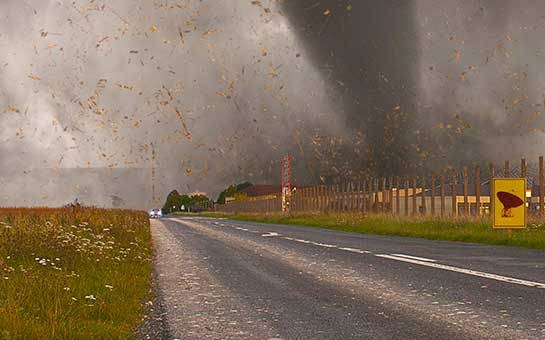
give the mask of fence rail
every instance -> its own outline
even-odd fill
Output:
[[[489,163],[488,172],[484,178],[479,165],[475,165],[472,170],[466,166],[459,170],[453,168],[443,169],[437,174],[433,172],[425,176],[394,176],[375,178],[364,178],[357,181],[345,181],[331,185],[318,185],[299,188],[293,188],[289,203],[289,210],[295,212],[353,212],[397,215],[401,216],[420,215],[445,216],[472,215],[490,215],[491,179],[495,177],[527,177],[532,196],[527,199],[529,212],[544,217],[544,202],[545,190],[543,157],[539,157],[537,174],[528,177],[526,159],[521,159],[520,168],[513,171],[508,160],[504,163],[502,171],[497,171],[493,163]],[[282,211],[282,198],[279,193],[278,196],[235,201],[217,206],[217,210],[225,212],[245,212],[262,213]]]

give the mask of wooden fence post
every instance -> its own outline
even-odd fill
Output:
[[[307,210],[308,212],[312,211],[312,186],[309,186],[307,189]]]
[[[393,176],[390,176],[389,179],[389,203],[388,210],[390,214],[393,214],[393,209],[394,209],[393,205],[394,197],[394,180]]]
[[[454,216],[457,216],[458,214],[456,185],[457,185],[457,175],[456,171],[453,167],[451,170],[451,176],[452,180],[451,187],[451,191],[452,211]]]
[[[332,185],[328,185],[327,188],[327,210],[328,212],[332,212],[334,209],[333,205],[334,199],[334,186]]]
[[[409,186],[410,186],[409,182],[409,178],[407,175],[405,178],[405,186],[404,184],[405,190],[405,203],[404,201],[405,215],[408,216],[409,216]]]
[[[367,209],[366,203],[367,205],[366,192],[367,181],[368,180],[364,179],[362,185],[362,208],[361,208],[363,213],[366,214],[367,210],[366,207]]]
[[[381,207],[381,213],[384,214],[386,209],[384,208],[386,208],[385,203],[386,205],[385,199],[386,201],[386,179],[384,176],[382,179],[382,190]]]
[[[313,208],[312,209],[313,211],[317,211],[318,209],[318,186],[313,186],[312,189],[312,204]]]
[[[355,212],[359,212],[360,208],[359,209],[360,198],[360,194],[361,180],[360,182],[359,178],[357,182],[354,182],[354,186],[353,205],[353,209]]]
[[[506,162],[505,160],[504,172],[505,178],[509,178],[510,176],[509,164],[509,160],[507,160]]]
[[[421,193],[421,198],[422,214],[425,215],[426,215],[427,211],[426,204],[426,196],[425,192],[426,182],[426,176],[423,176],[421,179],[422,192]]]
[[[475,178],[474,176],[475,186],[476,206],[476,214],[477,216],[481,216],[481,194],[480,189],[481,191],[480,174],[480,169],[479,165],[476,165],[475,168]]]
[[[310,187],[309,188],[309,211],[314,211],[315,205],[315,188],[316,187],[312,186]]]
[[[445,170],[443,169],[441,169],[440,178],[440,214],[442,218],[445,214],[445,206],[446,208],[445,199]]]
[[[342,189],[340,184],[339,183],[336,187],[336,210],[337,212],[341,212],[342,204],[342,199],[341,201],[342,195]]]
[[[343,193],[342,194],[342,210],[343,212],[348,210],[348,182],[344,182],[344,183],[342,186]]]
[[[360,210],[361,198],[361,177],[359,177],[358,180],[358,184],[356,184],[356,211],[358,212],[362,211]]]
[[[413,180],[412,203],[412,214],[415,215],[417,214],[417,177],[415,176],[413,176]]]
[[[368,187],[369,191],[368,196],[369,196],[368,203],[368,212],[370,213],[374,213],[374,187],[375,179],[370,177]]]
[[[318,210],[318,206],[319,188],[318,186],[313,186],[313,190],[312,188],[313,194],[313,210],[316,211]]]
[[[300,211],[304,211],[304,188],[300,188],[298,191],[298,196],[297,201],[298,209],[296,210]]]
[[[310,186],[308,189],[308,211],[310,212],[314,210],[314,186]]]
[[[436,181],[435,176],[435,172],[432,172],[431,177],[431,184],[430,182],[431,188],[431,203],[430,201],[431,209],[431,215],[434,216],[435,216],[435,193],[436,195],[435,189],[435,185]]]
[[[320,187],[321,186],[318,185],[314,186],[314,209],[315,211],[319,211],[319,207]]]
[[[328,185],[324,184],[322,187],[322,210],[325,214],[328,210],[328,193],[329,195]]]
[[[347,182],[345,186],[345,211],[350,211],[351,207],[350,208],[351,202],[351,182]]]
[[[326,212],[327,208],[327,185],[323,185],[322,188],[322,203],[321,210],[324,212]]]
[[[326,185],[325,188],[326,191],[325,196],[325,208],[326,212],[330,212],[332,211],[331,202],[332,202],[333,186],[331,185]]]
[[[357,204],[354,201],[356,197],[356,184],[355,186],[354,182],[350,182],[350,206],[349,210],[351,211],[354,210],[354,206]]]
[[[305,188],[305,211],[310,211],[310,187],[306,187],[308,188]]]
[[[545,205],[545,203],[543,199],[545,198],[545,180],[543,176],[543,156],[539,156],[539,217],[543,218],[544,214],[543,213],[543,209]]]
[[[467,166],[464,166],[463,169],[463,181],[464,201],[464,215],[469,215],[469,209],[468,190],[468,173]]]
[[[400,215],[400,177],[398,176],[396,176],[396,208],[395,213],[396,215]]]
[[[306,188],[301,188],[300,194],[300,207],[302,212],[304,212],[306,208],[306,201],[305,203],[306,197]]]
[[[322,187],[321,185],[317,185],[314,190],[315,196],[315,209],[316,211],[320,211],[321,203],[322,191]]]
[[[369,178],[368,183],[368,205],[367,209],[368,213],[372,213],[373,211],[373,199],[374,201],[373,186],[374,180],[373,178]]]
[[[358,181],[354,183],[354,204],[353,209],[355,212],[359,212],[360,210],[360,195],[361,189],[360,191],[361,185],[361,181],[359,178]]]
[[[295,211],[301,211],[301,189],[297,187],[294,193],[295,194],[294,199],[294,205]]]

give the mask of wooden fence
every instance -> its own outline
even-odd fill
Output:
[[[544,170],[543,157],[539,157],[538,166],[534,173],[529,174],[525,158],[521,160],[520,166],[510,168],[509,160],[505,162],[499,172],[491,162],[486,170],[477,165],[470,169],[466,166],[459,170],[452,168],[424,176],[395,176],[376,178],[367,178],[357,181],[345,181],[332,185],[320,185],[305,187],[300,189],[294,188],[289,203],[290,211],[297,212],[353,212],[397,215],[401,216],[422,215],[447,216],[460,215],[490,215],[491,179],[495,177],[505,177],[527,178],[531,195],[527,200],[529,212],[544,217]],[[217,206],[217,210],[227,212],[248,212],[261,213],[282,211],[282,200],[280,194],[276,197],[258,198],[230,202],[226,204]]]

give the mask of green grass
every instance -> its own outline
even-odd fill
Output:
[[[519,230],[515,229],[510,233],[506,230],[492,229],[489,219],[485,218],[467,218],[445,219],[426,217],[399,217],[383,215],[368,215],[349,213],[293,213],[289,214],[277,213],[259,214],[241,213],[237,214],[215,213],[201,214],[201,216],[220,217],[227,217],[237,220],[267,223],[298,225],[369,234],[386,235],[393,235],[407,237],[416,237],[437,240],[446,240],[522,247],[545,250],[545,220],[530,219],[528,228]]]
[[[151,265],[151,237],[148,217],[145,212],[82,208],[78,209],[0,209],[0,339],[122,339],[131,337],[135,328],[140,324],[144,313],[143,302],[150,297]]]

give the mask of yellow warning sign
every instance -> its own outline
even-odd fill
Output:
[[[493,195],[492,199],[493,205],[493,228],[525,228],[527,219],[526,194],[526,178],[494,178],[492,189]]]

